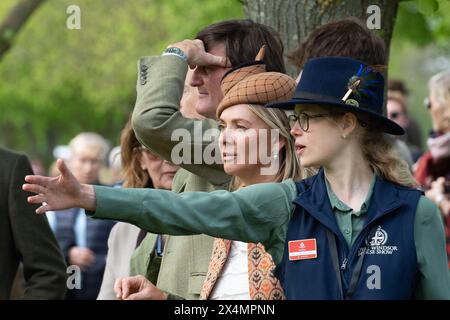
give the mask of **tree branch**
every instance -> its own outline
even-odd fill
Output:
[[[12,8],[3,22],[0,26],[0,60],[6,52],[10,49],[13,41],[15,37],[21,28],[32,14],[45,0],[19,0],[17,4]]]

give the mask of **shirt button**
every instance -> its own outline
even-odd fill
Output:
[[[346,235],[350,234],[350,230],[349,229],[345,229],[345,234],[348,234]]]

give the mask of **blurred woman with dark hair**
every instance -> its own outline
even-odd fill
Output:
[[[123,168],[124,188],[150,188],[171,190],[172,185],[172,181],[178,167],[171,164],[166,161],[161,159],[142,146],[137,139],[131,126],[131,122],[129,120],[121,134],[121,155]],[[136,247],[142,240],[146,233],[134,225],[122,222],[118,222],[112,229],[108,240],[108,252],[106,265],[101,288],[98,297],[101,300],[111,300],[116,298],[114,291],[114,284],[116,279],[122,277],[130,275],[130,259]],[[151,263],[156,271],[155,271],[156,276],[159,269],[158,259],[161,259],[157,252],[154,259]],[[162,240],[162,235],[155,235],[154,247],[157,251]]]

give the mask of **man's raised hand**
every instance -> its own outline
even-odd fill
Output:
[[[205,51],[204,43],[198,39],[191,40],[187,39],[180,42],[169,45],[168,47],[176,47],[180,49],[184,52],[187,57],[187,62],[190,67],[193,68],[197,66],[209,66],[230,67],[231,65],[227,57],[223,56],[217,56],[209,53]]]

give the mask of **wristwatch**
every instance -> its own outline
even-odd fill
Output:
[[[185,61],[187,61],[187,57],[185,53],[180,48],[176,47],[169,47],[163,51],[162,56],[171,55],[176,56]]]

